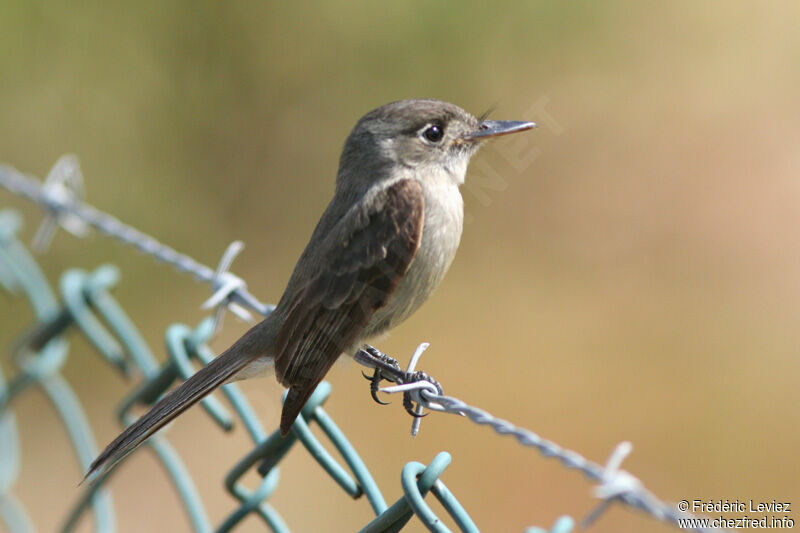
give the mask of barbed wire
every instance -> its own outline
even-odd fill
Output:
[[[419,428],[423,408],[467,417],[476,424],[490,426],[497,434],[512,436],[522,445],[535,448],[544,456],[558,459],[566,468],[578,470],[588,478],[599,483],[593,494],[604,501],[582,523],[584,527],[589,525],[616,500],[648,514],[661,521],[668,522],[685,530],[706,532],[723,530],[717,528],[687,527],[683,525],[687,518],[696,518],[662,501],[644,487],[640,480],[628,472],[619,468],[623,460],[632,450],[632,443],[622,442],[614,450],[605,466],[586,459],[579,453],[562,447],[529,430],[519,427],[508,421],[497,417],[480,408],[469,405],[460,399],[444,395],[442,386],[427,374],[415,371],[416,364],[424,351],[428,348],[428,343],[422,343],[415,352],[406,371],[401,371],[391,358],[373,348],[359,351],[354,357],[355,361],[380,373],[379,378],[394,382],[399,385],[377,389],[388,394],[402,393],[408,402],[416,404],[411,433],[415,436]]]
[[[51,171],[44,185],[32,177],[25,175],[8,165],[0,163],[0,185],[16,195],[31,200],[46,210],[46,218],[43,227],[54,222],[74,233],[76,219],[125,244],[132,246],[142,253],[153,257],[159,261],[170,265],[180,272],[192,275],[196,280],[213,284],[216,294],[221,288],[223,297],[214,297],[219,304],[231,300],[266,316],[274,306],[262,303],[247,291],[245,282],[225,270],[217,271],[162,243],[156,239],[81,201],[82,189],[75,189],[82,180],[57,177],[68,176],[78,170],[76,158],[69,154],[59,159]]]
[[[393,359],[371,347],[356,354],[356,361],[376,370],[372,385],[384,378],[397,384],[379,389],[388,393],[402,393],[409,405],[414,404],[412,434],[418,432],[423,408],[464,416],[477,424],[489,426],[498,434],[512,436],[522,445],[537,449],[543,456],[557,458],[563,466],[580,471],[588,478],[599,483],[593,494],[603,501],[582,523],[587,527],[614,502],[619,502],[648,514],[656,519],[689,531],[710,532],[722,529],[687,524],[696,517],[662,501],[644,487],[640,480],[620,467],[623,460],[632,449],[630,443],[623,442],[616,447],[605,467],[536,434],[453,397],[444,395],[442,387],[427,374],[414,370],[427,344],[423,344],[414,354],[407,370],[402,371]],[[67,155],[57,162],[44,185],[5,164],[0,164],[0,186],[43,207],[46,211],[45,225],[59,225],[76,234],[81,234],[80,224],[84,223],[107,235],[202,281],[213,284],[214,294],[203,306],[217,308],[215,318],[203,330],[207,332],[220,327],[222,309],[232,307],[242,317],[246,312],[239,305],[265,315],[274,307],[262,303],[247,291],[244,281],[227,271],[233,258],[241,249],[241,243],[234,243],[227,249],[216,271],[82,201],[82,179],[77,178],[77,159]],[[421,492],[418,502],[405,485],[406,501],[400,501],[390,508],[380,504],[383,497],[371,499],[378,517],[362,531],[383,531],[384,524],[405,524],[412,510],[428,525],[433,524],[432,512],[419,503],[425,492],[432,489],[464,531],[477,531],[466,513],[436,478],[450,460],[448,455],[436,458],[428,468],[415,462],[408,465],[410,479],[422,479],[426,472],[437,472],[418,488]],[[167,372],[168,379],[153,375],[152,364],[147,364],[152,382],[158,382],[159,391],[148,391],[146,386],[138,392],[152,399],[163,391],[177,375],[177,366]],[[275,531],[283,531],[279,517],[269,521],[270,511],[261,509],[262,516]],[[210,399],[205,408],[224,426],[223,417]],[[229,488],[245,505],[252,494],[241,489]],[[53,229],[49,227],[37,233],[39,244],[52,237]],[[251,457],[242,461],[232,472],[241,473],[256,460]],[[288,446],[281,447],[273,442],[273,435],[265,439],[257,449],[268,443],[279,448],[279,454],[284,454]],[[552,531],[570,531],[571,525],[563,520],[558,522]],[[251,434],[258,441],[264,432],[251,424]],[[92,501],[98,483],[84,499],[84,504]],[[121,415],[127,424],[131,421],[128,415]],[[368,475],[358,479],[372,482]],[[274,486],[261,495],[263,500]],[[297,424],[306,424],[302,415]],[[202,361],[210,360],[207,352]],[[182,378],[188,377],[184,369]],[[135,400],[129,399],[127,407]]]

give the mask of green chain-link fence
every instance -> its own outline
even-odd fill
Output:
[[[68,432],[79,466],[85,471],[98,451],[92,429],[74,391],[60,373],[70,354],[65,332],[77,328],[105,361],[122,374],[142,376],[139,382],[115,409],[122,426],[135,420],[131,407],[151,404],[177,381],[189,378],[197,364],[204,365],[215,356],[207,343],[221,323],[222,310],[229,309],[244,317],[249,310],[264,314],[272,310],[248,293],[242,280],[227,271],[239,246],[231,247],[215,271],[81,202],[82,180],[75,158],[67,157],[58,162],[43,185],[8,166],[0,165],[0,185],[45,207],[47,217],[34,239],[34,248],[44,248],[58,226],[80,235],[90,226],[213,285],[215,293],[206,306],[217,311],[195,327],[175,323],[166,330],[167,360],[160,365],[133,322],[110,293],[120,277],[116,267],[104,264],[92,272],[70,269],[62,274],[54,291],[28,249],[18,238],[22,218],[11,210],[0,211],[0,283],[6,292],[24,297],[32,307],[38,322],[31,330],[22,333],[10,351],[17,370],[11,376],[0,375],[0,520],[9,531],[23,533],[36,530],[22,504],[14,497],[14,485],[21,472],[17,426],[13,410],[14,399],[32,387],[39,387],[50,401]],[[330,384],[320,384],[286,438],[264,428],[246,398],[234,383],[221,387],[229,408],[213,394],[200,403],[221,429],[228,429],[238,417],[253,441],[253,449],[229,470],[223,485],[239,503],[218,526],[212,525],[191,477],[180,456],[163,435],[157,434],[146,443],[163,465],[185,509],[193,532],[230,531],[253,513],[273,532],[287,532],[290,528],[268,501],[278,487],[278,464],[299,443],[346,493],[355,498],[365,496],[376,517],[362,528],[363,532],[399,531],[414,516],[432,531],[448,531],[424,499],[431,492],[462,531],[479,531],[468,514],[440,478],[452,459],[446,451],[435,456],[428,465],[410,461],[401,474],[403,496],[389,506],[358,453],[322,406],[332,393]],[[588,525],[614,501],[624,504],[688,531],[714,531],[708,524],[663,502],[646,490],[638,479],[618,467],[631,448],[626,442],[618,447],[606,465],[600,465],[484,411],[447,396],[429,381],[409,379],[422,350],[417,351],[408,372],[388,372],[397,385],[382,390],[410,394],[419,412],[424,408],[462,415],[476,423],[487,425],[501,435],[507,435],[599,483],[594,492],[603,501],[583,523]],[[116,531],[111,492],[105,486],[113,471],[82,487],[81,496],[63,522],[62,532],[72,531],[83,512],[92,512],[96,532]],[[552,533],[568,533],[574,529],[573,519],[563,516],[548,530]],[[316,424],[341,457],[338,461],[311,431],[310,424]],[[253,468],[259,473],[259,481],[252,487],[241,480]],[[376,364],[363,356],[356,359],[363,364]],[[526,533],[546,531],[530,527]],[[418,418],[412,430],[418,431]]]

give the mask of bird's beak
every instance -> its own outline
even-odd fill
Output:
[[[491,138],[518,132],[523,131],[537,127],[536,123],[525,121],[502,121],[486,120],[481,123],[478,130],[468,133],[461,138],[466,141],[482,141]]]

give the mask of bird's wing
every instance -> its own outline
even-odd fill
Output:
[[[335,227],[331,238],[324,240],[326,248],[318,255],[321,259],[312,275],[288,296],[286,318],[278,335],[275,351],[275,370],[280,383],[290,388],[281,416],[281,432],[286,434],[308,398],[340,354],[351,347],[374,312],[384,305],[409,267],[419,247],[424,219],[424,199],[420,184],[413,179],[403,179],[382,190],[369,202],[361,202],[345,214]]]

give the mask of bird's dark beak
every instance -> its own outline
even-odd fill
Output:
[[[478,130],[466,134],[463,139],[469,141],[482,141],[491,138],[518,132],[523,131],[537,127],[535,123],[526,121],[500,121],[486,120],[481,123]]]

